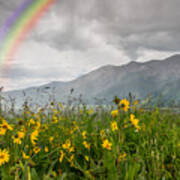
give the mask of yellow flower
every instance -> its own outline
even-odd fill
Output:
[[[116,121],[114,121],[111,123],[111,127],[112,131],[114,131],[118,130],[118,127]]]
[[[17,133],[19,138],[22,139],[24,138],[25,134],[24,132],[20,131],[18,132]]]
[[[34,153],[36,154],[40,152],[41,148],[37,146],[33,148]]]
[[[106,130],[101,130],[100,133],[101,137],[104,138],[106,136],[105,131]]]
[[[39,129],[41,125],[39,120],[38,122],[37,120],[36,125],[36,129]]]
[[[87,143],[87,141],[84,141],[83,143],[84,147],[88,149],[89,151],[90,147],[90,145],[91,144]]]
[[[22,143],[21,138],[17,135],[13,136],[12,135],[13,142],[16,144],[21,144]]]
[[[83,139],[86,139],[87,138],[86,135],[87,134],[86,131],[83,131],[82,133]]]
[[[89,157],[87,156],[85,156],[86,161],[89,161]]]
[[[94,111],[91,107],[88,111],[89,116],[90,115],[93,114]]]
[[[74,152],[74,147],[73,146],[69,148],[69,152],[72,153],[70,152]]]
[[[108,139],[105,139],[102,144],[102,146],[104,149],[111,150],[112,143],[110,143]]]
[[[25,160],[30,158],[31,157],[27,155],[23,152],[25,151],[22,152],[23,158],[24,160],[25,158]]]
[[[18,123],[19,126],[23,126],[24,122],[23,120],[19,120]]]
[[[54,139],[54,137],[52,135],[49,139],[49,141],[51,144]]]
[[[135,100],[133,103],[134,107],[135,106],[138,104],[138,100]]]
[[[23,125],[20,131],[24,133],[28,132],[27,131],[27,130]]]
[[[12,126],[8,124],[6,120],[3,119],[2,122],[2,124],[0,124],[0,135],[5,135],[6,131],[8,130],[12,131],[13,130]]]
[[[9,152],[5,149],[1,150],[0,148],[0,166],[1,166],[9,161]]]
[[[32,125],[30,124],[35,125],[35,120],[31,118],[28,123],[28,126]]]
[[[65,144],[62,145],[63,149],[69,149],[71,146],[71,142],[68,138],[68,140],[66,140]]]
[[[118,162],[125,160],[125,159],[127,155],[126,153],[122,153],[124,154],[120,154],[118,158]]]
[[[111,111],[111,115],[114,119],[115,116],[116,118],[119,112],[118,110],[113,110]]]
[[[47,146],[45,146],[44,151],[46,152],[50,151],[49,150]]]
[[[139,125],[139,120],[135,118],[135,115],[133,114],[130,115],[130,120],[131,122],[137,130],[140,130],[141,129]]]
[[[121,109],[124,110],[126,113],[130,107],[130,104],[128,100],[126,99],[122,99],[119,104],[118,106],[120,110]]]
[[[58,123],[58,118],[54,115],[53,114],[52,121],[55,125],[56,124]]]
[[[36,141],[39,139],[37,137],[39,133],[38,130],[36,130],[32,132],[30,137],[31,141],[32,144],[35,145],[36,145]]]
[[[128,125],[126,124],[122,127],[127,128],[128,128]]]
[[[69,160],[71,162],[72,162],[74,158],[74,154],[72,154]]]
[[[64,157],[64,153],[61,149],[60,154],[59,162],[62,163]]]

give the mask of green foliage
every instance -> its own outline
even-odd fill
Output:
[[[69,179],[75,180],[82,179],[121,179],[125,180],[146,179],[180,179],[180,114],[169,111],[171,110],[161,111],[160,109],[144,110],[133,106],[126,112],[120,109],[113,115],[109,109],[104,107],[89,108],[85,106],[83,107],[64,107],[60,104],[54,105],[45,109],[41,109],[37,112],[32,112],[28,106],[21,114],[15,114],[4,113],[1,117],[0,134],[2,131],[2,125],[5,119],[14,130],[7,129],[5,134],[0,136],[1,150],[6,149],[9,153],[9,160],[0,166],[0,178],[4,180],[17,179],[31,180],[41,179],[45,180],[54,179],[68,180]],[[18,144],[11,138],[19,132],[23,132],[25,136],[18,139],[22,142]],[[32,142],[32,135],[36,130],[39,134],[35,136],[35,143]],[[22,156],[24,151],[27,157]],[[131,118],[132,113],[136,119]],[[34,148],[39,148],[38,153]]]

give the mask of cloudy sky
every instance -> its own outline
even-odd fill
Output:
[[[3,71],[3,66],[1,67],[1,83],[8,90],[22,88],[46,83],[52,81],[65,81],[74,79],[92,70],[107,64],[121,65],[133,61],[138,61],[143,62],[152,59],[162,59],[176,53],[180,53],[180,10],[180,0],[89,0],[57,0],[53,6],[39,22],[37,26],[31,32],[23,43],[8,69],[8,73]],[[7,18],[22,4],[23,0],[0,0],[0,26],[2,27]]]

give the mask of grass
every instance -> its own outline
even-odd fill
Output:
[[[28,180],[36,180],[62,179],[66,180],[81,179],[115,179],[132,180],[136,179],[140,180],[165,179],[180,179],[180,114],[167,110],[162,112],[157,108],[147,111],[139,108],[125,100],[123,100],[110,110],[102,107],[97,107],[96,109],[92,109],[86,106],[80,107],[64,107],[60,104],[50,106],[46,109],[41,109],[37,112],[31,112],[30,108],[26,106],[21,115],[13,113],[1,112],[0,127],[0,178],[6,180],[17,179]]]

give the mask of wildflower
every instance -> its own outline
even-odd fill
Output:
[[[5,149],[1,150],[0,148],[0,166],[1,166],[9,161],[9,152]]]
[[[83,139],[86,139],[87,138],[86,135],[87,134],[86,131],[83,131],[82,133]]]
[[[30,137],[31,141],[32,144],[35,145],[36,145],[37,137],[39,133],[38,130],[36,130],[32,132]]]
[[[130,104],[128,100],[126,99],[122,99],[119,104],[118,106],[120,110],[121,109],[124,110],[126,113],[130,107]]]
[[[40,152],[41,148],[37,146],[33,148],[34,153],[36,154]]]
[[[117,117],[117,116],[119,112],[118,110],[113,110],[111,111],[111,115],[113,118]]]
[[[51,144],[54,139],[54,137],[52,135],[49,139],[49,141]]]
[[[41,125],[39,120],[38,122],[37,120],[36,125],[36,129],[39,129]]]
[[[72,129],[71,131],[70,129],[70,134],[73,134],[74,133],[74,129]]]
[[[90,147],[90,145],[91,144],[87,143],[87,141],[84,141],[83,143],[84,147],[88,149],[89,151]]]
[[[15,136],[12,136],[13,142],[16,144],[21,144],[22,143],[21,139],[18,135],[17,133]]]
[[[106,136],[105,131],[106,130],[101,130],[100,133],[101,137],[105,137]]]
[[[89,157],[87,156],[85,156],[85,160],[88,161],[89,161]]]
[[[18,123],[19,126],[23,126],[24,122],[23,120],[19,120]]]
[[[22,152],[23,158],[24,160],[25,158],[25,160],[30,158],[31,157],[27,155],[23,152],[25,151]]]
[[[50,151],[49,150],[47,146],[45,146],[44,151],[46,152]]]
[[[111,150],[112,143],[110,143],[108,139],[105,139],[102,144],[102,146],[104,149]]]
[[[133,114],[130,115],[130,120],[134,127],[138,130],[140,130],[141,129],[139,125],[139,120],[135,118],[135,115]]]
[[[24,133],[28,132],[27,131],[27,130],[23,125],[20,131]]]
[[[133,103],[134,107],[135,106],[138,104],[138,100],[135,100]]]
[[[58,123],[58,118],[54,115],[53,114],[52,121],[55,125],[56,124]]]
[[[94,111],[91,107],[88,111],[89,116],[90,115],[93,114]]]
[[[114,131],[118,130],[117,122],[115,121],[114,120],[111,124],[111,128],[113,132]]]
[[[6,131],[8,130],[12,131],[13,130],[12,126],[8,124],[6,120],[3,119],[2,124],[0,126],[0,135],[5,135]]]
[[[19,138],[22,139],[24,138],[25,134],[23,131],[18,131],[20,132],[17,132]]]
[[[128,125],[126,124],[122,127],[127,128],[128,128]]]
[[[74,158],[74,154],[72,154],[69,161],[69,162],[73,163],[72,162]]]
[[[73,146],[69,148],[69,152],[72,153],[70,152],[74,152],[74,147]]]
[[[62,163],[64,157],[64,153],[61,149],[60,154],[59,162]]]
[[[117,106],[119,104],[120,100],[117,96],[115,96],[113,101]]]
[[[28,123],[28,126],[33,125],[35,125],[35,120],[31,118]]]
[[[126,153],[122,153],[124,154],[120,154],[118,158],[118,162],[125,160],[125,159],[127,155]]]
[[[66,140],[65,144],[62,145],[63,149],[69,149],[71,145],[71,143],[69,139],[67,140]]]

